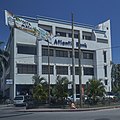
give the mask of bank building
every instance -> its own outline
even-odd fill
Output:
[[[17,27],[10,27],[10,35],[6,46],[6,50],[10,52],[9,63],[9,68],[6,72],[4,79],[1,84],[1,88],[4,89],[4,94],[8,97],[12,99],[17,95],[23,94],[30,94],[31,90],[33,86],[33,82],[32,77],[37,74],[45,78],[48,82],[48,43],[44,40],[39,39],[34,35],[29,33],[30,31],[25,32],[24,27],[29,28],[29,25],[32,25],[42,29],[48,32],[53,36],[49,45],[49,54],[50,76],[50,86],[54,86],[56,82],[56,78],[59,74],[62,77],[66,77],[72,82],[72,29],[70,21],[61,20],[45,17],[38,17],[34,18],[22,16],[19,16],[19,20],[20,19],[28,21],[27,26],[25,26],[24,22]],[[79,65],[78,60],[79,56],[78,51],[78,38],[80,37],[81,61],[81,72],[82,88],[84,89],[86,82],[90,79],[94,78],[102,81],[105,86],[107,92],[111,90],[111,63],[112,59],[111,46],[111,38],[110,19],[104,22],[94,26],[93,25],[89,25],[77,23],[74,22],[74,36],[75,70],[75,77],[76,93],[79,93]],[[73,88],[68,88],[71,89]]]

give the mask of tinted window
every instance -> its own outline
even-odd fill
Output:
[[[23,100],[23,97],[15,97],[14,101],[15,100]]]
[[[42,74],[48,74],[48,65],[42,65]],[[53,66],[50,66],[50,74],[53,74],[54,72]]]
[[[68,67],[66,66],[56,66],[56,73],[59,75],[68,75]]]
[[[75,58],[79,58],[79,54],[78,51],[75,51]],[[70,51],[70,57],[72,57],[72,51]]]
[[[75,75],[79,75],[79,67],[75,67]],[[73,72],[71,71],[73,71],[72,67],[70,67],[71,73],[72,76]]]
[[[18,54],[27,54],[36,55],[37,53],[37,51],[36,46],[26,45],[17,45],[17,48]]]
[[[56,57],[68,57],[68,51],[60,50],[56,50]]]
[[[82,37],[84,40],[92,40],[92,33],[91,32],[87,32],[83,31],[82,34],[83,34]]]
[[[94,75],[94,68],[90,67],[84,67],[84,75]]]
[[[17,73],[20,74],[36,74],[37,72],[37,66],[36,65],[22,64],[17,64]]]
[[[102,43],[106,43],[107,44],[108,43],[108,39],[105,39],[97,38],[97,42]]]
[[[42,56],[48,56],[48,48],[42,48]],[[54,53],[53,49],[49,49],[49,54],[50,56],[54,56]]]
[[[83,59],[93,59],[93,53],[89,53],[85,52],[83,54]]]

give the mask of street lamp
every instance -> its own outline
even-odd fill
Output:
[[[47,43],[48,41],[48,102],[50,106],[51,100],[50,87],[50,45],[49,47],[50,41],[48,39]],[[54,35],[51,39],[53,39],[55,37],[59,36],[59,34]]]
[[[49,44],[49,40],[48,42],[48,103],[50,104],[51,99],[50,96],[50,55]]]
[[[79,89],[80,95],[80,107],[82,107],[82,85],[81,72],[81,55],[80,42],[80,32],[79,30],[78,37],[78,49],[79,57],[78,61],[79,65],[79,88],[80,90]]]
[[[73,85],[73,102],[77,101],[76,100],[76,90],[75,77],[75,58],[74,45],[74,29],[73,25],[74,27],[73,23],[74,19],[73,21],[73,12],[72,15],[72,70],[73,74],[72,72],[73,79],[72,77],[73,81],[72,79]]]

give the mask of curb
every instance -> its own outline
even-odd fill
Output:
[[[1,103],[0,108],[5,107],[11,107],[15,105],[12,104],[2,104]]]
[[[104,107],[90,108],[86,108],[72,109],[54,109],[44,108],[30,109],[21,110],[18,112],[76,112],[89,111],[101,110],[105,109],[109,109],[120,108],[120,105],[116,106],[112,106]]]

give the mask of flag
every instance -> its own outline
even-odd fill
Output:
[[[50,43],[51,43],[51,37],[50,33],[43,29],[39,27],[39,30],[40,34],[39,35],[41,36],[38,36],[38,40],[40,38],[42,40],[44,40]]]
[[[6,25],[7,25],[11,27],[17,28],[23,31],[33,35],[34,36],[39,40],[44,40],[51,43],[51,37],[50,33],[43,29],[39,27],[38,28],[38,24],[36,25],[31,22],[28,21],[24,19],[14,15],[6,10],[5,11],[5,21]]]
[[[13,14],[9,12],[6,10],[5,11],[5,24],[10,26],[13,27],[14,25],[14,21]]]

